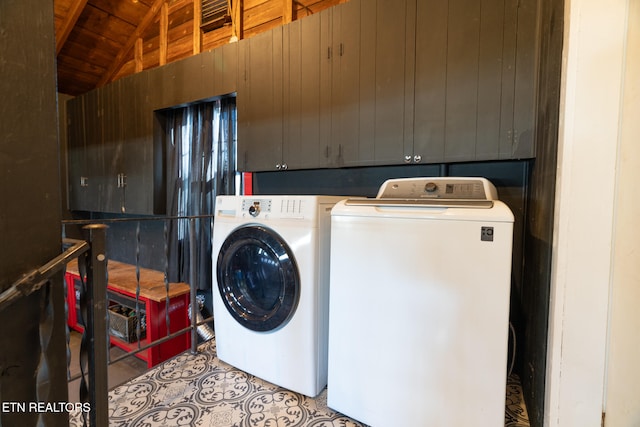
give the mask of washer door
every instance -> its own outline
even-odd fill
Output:
[[[219,292],[228,311],[240,324],[249,329],[262,332],[275,330],[285,325],[294,313],[299,300],[300,290],[299,272],[293,253],[282,237],[272,230],[258,225],[252,225],[239,228],[230,233],[222,244],[217,261],[217,278]]]

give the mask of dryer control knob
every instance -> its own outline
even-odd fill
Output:
[[[253,217],[257,217],[260,213],[260,207],[259,203],[254,203],[253,205],[249,207],[248,211],[251,216]]]
[[[437,184],[433,182],[430,182],[425,185],[425,190],[427,193],[431,193],[435,192],[438,188]]]

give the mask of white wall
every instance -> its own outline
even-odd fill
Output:
[[[640,207],[640,116],[640,1],[629,1],[629,12],[624,82],[620,128],[620,139],[617,178],[617,198],[615,202],[614,233],[612,265],[613,269],[610,304],[610,323],[605,403],[606,417],[606,426],[640,426]]]
[[[625,64],[628,9],[630,4],[637,6],[638,0],[566,0],[562,90],[561,94],[554,246],[551,286],[548,366],[545,402],[545,426],[600,426],[603,408],[607,359],[609,300],[618,261],[613,250],[613,244],[622,245],[627,237],[616,233],[616,220],[620,211],[614,208],[625,199],[616,196],[638,180],[624,174],[617,175],[616,169],[621,140],[621,110],[625,85]],[[626,424],[607,424],[618,427]],[[636,129],[635,140],[640,136]],[[633,109],[625,107],[625,112]]]

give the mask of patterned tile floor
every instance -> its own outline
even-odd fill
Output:
[[[259,427],[282,426],[332,427],[364,426],[358,422],[328,408],[326,404],[326,388],[317,398],[309,398],[276,386],[238,370],[219,360],[215,355],[215,340],[200,345],[200,352],[194,356],[187,352],[176,357],[109,392],[109,425],[117,427],[194,426],[211,427],[244,426]],[[518,378],[513,376],[508,380],[506,397],[505,427],[529,427],[528,419],[522,396],[522,391]],[[83,426],[82,417],[78,412],[70,415],[70,426]]]

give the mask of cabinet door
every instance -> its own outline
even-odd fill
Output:
[[[123,156],[120,170],[122,175],[121,189],[124,202],[121,208],[122,212],[140,214],[154,214],[154,176],[153,135],[151,123],[151,111],[147,109],[146,102],[148,89],[148,74],[139,73],[121,80],[121,106],[120,115],[122,134],[122,150]]]
[[[239,62],[242,72],[237,98],[238,106],[238,170],[257,171],[278,170],[286,167],[282,157],[283,123],[282,36],[282,27],[278,27],[241,41],[239,47]]]
[[[85,161],[88,179],[87,197],[84,202],[84,210],[91,211],[100,211],[102,207],[102,203],[104,190],[104,181],[103,177],[105,172],[103,145],[103,120],[102,89],[96,89],[83,95],[84,109],[84,118],[85,144],[86,150]]]
[[[538,0],[520,0],[517,6],[517,50],[515,60],[514,104],[513,135],[511,140],[512,144],[506,147],[507,158],[526,158],[535,157],[535,152],[536,94],[538,61],[537,54],[537,26]]]
[[[484,0],[471,6],[465,0],[449,0],[449,15],[447,71],[447,99],[445,139],[445,161],[468,160],[484,160],[500,158],[501,147],[511,139],[513,120],[512,110],[514,85],[513,77],[517,19],[514,14],[518,7],[516,3],[502,0]]]
[[[447,69],[447,35],[448,27],[447,23],[448,9],[447,1],[437,0],[421,0],[417,2],[416,15],[415,60],[415,73],[414,128],[413,143],[405,142],[404,155],[407,163],[412,163],[415,155],[421,156],[422,161],[428,163],[442,162],[444,158],[445,132],[445,121]]]
[[[360,133],[362,129],[367,129],[372,125],[368,121],[364,110],[360,109],[361,103],[366,102],[371,98],[371,70],[366,67],[366,59],[361,59],[361,47],[362,15],[370,6],[363,6],[361,0],[352,0],[332,8],[331,29],[331,43],[328,49],[328,56],[331,63],[331,88],[330,93],[331,131],[328,143],[328,153],[331,165],[337,167],[367,164],[372,152],[373,141]],[[367,50],[369,54],[367,58],[371,58],[371,53]]]
[[[375,59],[375,110],[373,123],[375,164],[396,164],[403,161],[405,147],[413,144],[414,67],[415,55],[415,0],[376,0],[374,25],[376,29],[375,38],[363,37],[363,52],[366,52],[364,43],[375,39],[374,49]],[[421,158],[417,157],[413,160],[419,162]],[[363,28],[367,21],[363,20]]]
[[[102,151],[103,165],[101,202],[98,211],[111,213],[154,214],[154,171],[153,138],[151,117],[152,113],[148,105],[148,73],[140,73],[120,79],[102,88],[100,101],[103,114],[103,132]]]
[[[517,2],[510,2],[502,0],[483,0],[480,16],[479,39],[478,91],[477,124],[475,152],[475,160],[496,159],[504,156],[500,154],[509,144],[512,135],[516,38],[516,25],[518,21],[516,16]]]
[[[101,88],[101,108],[103,112],[103,130],[102,153],[104,164],[102,204],[100,211],[114,213],[124,212],[123,177],[124,173],[123,164],[125,155],[124,150],[122,127],[125,105],[120,106],[120,93],[121,79]]]
[[[535,66],[536,0],[523,3],[500,0],[483,0],[479,3],[462,0],[449,0],[445,2],[429,0],[417,2],[416,21],[416,34],[414,154],[420,153],[426,162],[443,162],[504,159],[530,157],[534,155],[533,131],[535,108]]]
[[[87,202],[89,199],[90,186],[88,165],[87,162],[88,149],[86,143],[84,121],[84,108],[83,97],[78,97],[67,100],[67,127],[68,149],[68,208],[71,210],[87,210]]]
[[[284,117],[283,150],[283,161],[292,169],[302,169],[327,167],[327,154],[320,138],[320,125],[326,112],[322,110],[321,103],[322,88],[320,75],[323,58],[326,53],[322,43],[322,28],[328,25],[329,13],[318,13],[290,23],[284,27],[283,42],[284,103],[283,108]]]
[[[482,2],[471,2],[463,0],[449,0],[447,42],[447,65],[445,123],[445,148],[444,161],[471,160],[475,158],[479,83],[478,84],[479,72],[480,30],[481,26],[480,15]]]

